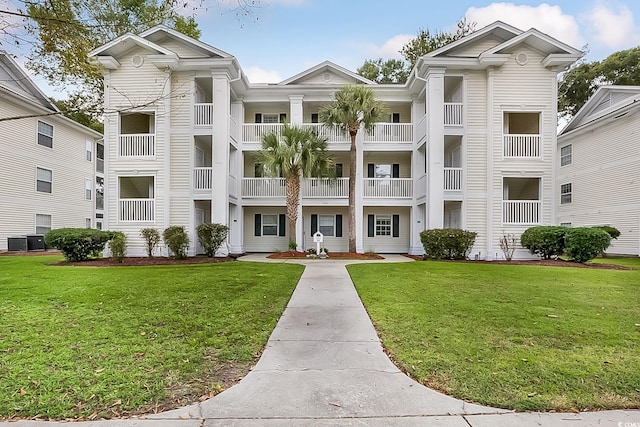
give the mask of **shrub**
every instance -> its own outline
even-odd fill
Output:
[[[45,234],[44,240],[47,246],[59,249],[67,260],[72,262],[88,260],[91,257],[98,257],[106,244],[111,238],[111,232],[87,228],[62,228],[60,229],[52,230]]]
[[[225,225],[217,223],[212,224],[210,223],[204,223],[196,226],[197,236],[199,241],[205,252],[208,257],[213,257],[218,250],[222,246],[228,235],[229,227]]]
[[[108,243],[111,252],[111,256],[116,262],[121,263],[126,255],[126,250],[127,246],[126,241],[126,236],[123,232],[119,232],[110,232],[111,238]]]
[[[517,238],[514,234],[508,233],[510,234],[504,234],[500,238],[500,242],[499,240],[501,250],[502,250],[506,260],[511,261],[514,253],[517,246]]]
[[[309,248],[308,250],[307,248],[307,253],[311,255],[316,255],[317,253],[316,248]]]
[[[610,235],[611,239],[616,239],[621,235],[620,231],[616,228],[611,226],[605,225],[601,226],[597,226],[592,228],[600,229],[606,232]]]
[[[611,235],[604,230],[594,227],[579,227],[566,229],[565,242],[565,255],[576,262],[583,263],[587,262],[604,252],[610,244],[611,240]]]
[[[569,228],[557,226],[537,226],[529,228],[523,232],[520,239],[522,246],[528,249],[531,254],[536,254],[545,259],[555,258],[563,254],[564,248],[564,235]]]
[[[165,229],[163,233],[163,240],[176,259],[182,259],[186,258],[187,252],[189,245],[189,238],[183,226],[170,226]]]
[[[160,234],[157,229],[153,228],[143,228],[140,233],[141,237],[145,240],[146,248],[147,253],[148,257],[153,257],[154,250],[160,242],[161,238]]]
[[[465,259],[474,244],[477,233],[460,229],[434,229],[421,232],[420,236],[427,258],[434,259]]]

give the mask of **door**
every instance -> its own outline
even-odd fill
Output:
[[[204,210],[200,208],[196,208],[195,211],[195,224],[197,228],[197,226],[206,222],[206,215],[205,210]],[[196,254],[204,254],[204,250],[201,245],[197,237],[197,232],[196,235]]]

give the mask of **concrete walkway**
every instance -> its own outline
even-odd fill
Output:
[[[265,426],[269,427],[292,426],[440,426],[444,427],[535,426],[595,426],[640,427],[640,411],[612,411],[576,414],[518,413],[466,403],[424,387],[403,374],[385,355],[378,337],[345,268],[347,261],[327,260],[268,260],[261,256],[252,255],[241,258],[247,261],[298,262],[307,266],[259,361],[252,371],[236,385],[209,400],[191,406],[136,420],[119,420],[72,423],[81,427],[128,427]],[[45,423],[22,421],[10,425],[24,427],[42,427]],[[387,256],[383,262],[411,261],[407,257]],[[50,427],[66,423],[46,423]]]

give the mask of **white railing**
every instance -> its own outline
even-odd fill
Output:
[[[371,130],[364,134],[364,141],[369,142],[384,142],[388,141],[401,142],[413,142],[413,124],[409,123],[375,123]]]
[[[242,137],[244,142],[262,142],[262,136],[269,133],[275,132],[276,134],[280,134],[284,124],[243,124],[243,133]]]
[[[349,178],[343,178],[330,179],[318,178],[305,178],[302,182],[302,197],[317,198],[344,198],[348,197]]]
[[[540,224],[541,206],[541,202],[536,200],[503,200],[503,224],[514,224],[531,225]]]
[[[528,158],[535,157],[540,157],[541,154],[540,149],[540,142],[541,140],[540,135],[534,134],[509,134],[504,135],[503,154],[504,157],[524,157]]]
[[[457,191],[462,189],[462,168],[446,167],[444,169],[444,191]]]
[[[327,139],[328,142],[341,142],[350,141],[350,137],[344,129],[337,127],[329,127],[323,124],[319,123],[304,123],[302,127],[310,129],[315,129],[318,135],[322,137]]]
[[[424,174],[418,178],[416,190],[416,197],[421,198],[421,197],[425,197],[427,193],[427,176],[428,175]]]
[[[151,222],[155,221],[155,199],[119,199],[119,220],[123,222]]]
[[[212,167],[195,167],[193,171],[193,190],[210,190],[212,187]]]
[[[242,197],[285,197],[286,191],[285,182],[285,178],[242,178]]]
[[[364,197],[379,198],[408,198],[412,197],[413,179],[411,178],[364,178]]]
[[[155,155],[155,134],[128,134],[124,135],[120,135],[119,142],[119,157],[151,157]]]
[[[213,124],[213,103],[195,103],[194,106],[194,126],[209,126]]]
[[[444,126],[461,126],[463,123],[463,103],[444,102]]]

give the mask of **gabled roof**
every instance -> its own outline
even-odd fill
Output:
[[[164,39],[170,38],[191,49],[198,50],[207,56],[212,57],[229,58],[233,58],[233,55],[198,40],[192,38],[166,26],[162,25],[158,25],[140,33],[141,37],[153,42],[159,42]]]
[[[372,85],[378,84],[329,61],[325,61],[317,65],[291,77],[277,84],[279,85],[302,84],[306,82],[309,84],[326,84],[333,83],[333,76],[337,76],[353,83]],[[314,78],[319,76],[322,75],[321,80],[314,80]]]
[[[60,111],[50,100],[35,84],[27,74],[8,53],[0,49],[0,87],[30,102],[38,105],[54,112]]]
[[[606,85],[598,88],[596,91],[576,114],[562,130],[558,135],[564,135],[599,121],[599,119],[614,116],[620,114],[624,115],[623,110],[627,110],[633,107],[640,107],[640,86],[628,86]]]
[[[149,50],[156,54],[173,55],[175,54],[169,50],[142,37],[131,33],[127,33],[89,52],[89,57],[102,56],[108,56],[116,58],[136,46]]]
[[[471,44],[481,38],[485,38],[489,35],[493,36],[505,41],[509,40],[515,36],[521,34],[522,31],[501,21],[495,21],[495,22],[472,33],[464,37],[426,54],[425,57],[430,57],[443,56],[459,47],[459,46]]]

